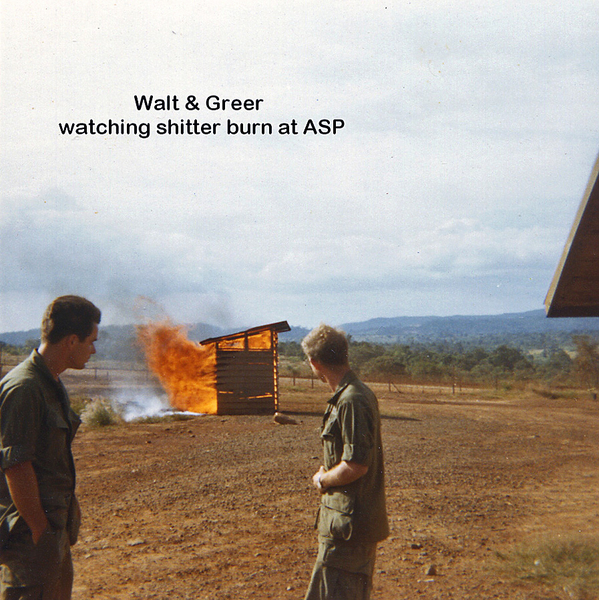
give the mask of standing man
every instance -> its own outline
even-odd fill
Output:
[[[313,477],[313,484],[322,496],[317,522],[319,545],[318,554],[305,600],[367,600],[370,596],[374,569],[376,545],[388,536],[389,532],[385,500],[383,452],[378,404],[375,394],[350,370],[348,355],[348,341],[344,333],[322,323],[304,338],[302,346],[314,373],[334,391],[325,412],[321,432],[325,463]]]
[[[54,300],[46,310],[41,327],[41,346],[0,381],[0,561],[1,565],[0,600],[67,600],[71,598],[73,571],[70,546],[76,542],[80,521],[80,511],[75,495],[75,468],[70,445],[81,421],[71,408],[67,393],[59,377],[67,368],[82,369],[95,350],[101,311],[86,299],[76,296],[63,296]]]

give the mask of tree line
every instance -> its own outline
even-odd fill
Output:
[[[400,344],[381,344],[350,339],[350,362],[354,370],[365,380],[392,384],[411,383],[417,384],[470,385],[496,386],[530,382],[540,383],[552,387],[571,387],[580,386],[595,392],[599,392],[599,338],[586,334],[575,334],[563,344],[550,343],[540,348],[531,349],[530,345],[517,346],[508,344],[484,345],[473,342],[440,342]],[[287,377],[311,377],[311,371],[299,343],[295,341],[279,342],[280,374]],[[135,360],[135,344],[129,339],[115,349],[109,345],[94,358],[124,361]],[[28,354],[39,344],[39,340],[32,339],[19,346],[0,342],[0,364],[12,355],[13,360]]]
[[[404,383],[462,385],[506,385],[528,382],[535,382],[554,387],[582,386],[592,390],[599,390],[599,341],[587,335],[575,335],[571,338],[570,349],[556,346],[534,350],[527,350],[503,344],[493,347],[474,346],[461,343],[449,343],[377,344],[364,341],[350,341],[350,363],[359,376],[368,381],[399,384]],[[280,342],[279,347],[281,376],[309,377],[311,372],[299,343],[295,342]]]

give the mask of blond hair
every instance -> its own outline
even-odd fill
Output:
[[[318,327],[314,328],[301,342],[304,352],[308,358],[327,366],[339,366],[348,364],[348,359],[349,343],[346,334],[342,331],[325,324],[321,323]]]

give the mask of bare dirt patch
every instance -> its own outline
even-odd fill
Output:
[[[299,425],[277,425],[270,416],[204,416],[182,421],[125,425],[93,430],[82,427],[74,445],[84,522],[79,543],[73,548],[76,573],[74,599],[297,599],[303,597],[315,556],[316,542],[313,524],[319,497],[309,483],[322,461],[318,431],[328,394],[319,384],[315,389],[282,387],[281,410],[301,421]],[[549,400],[522,393],[508,396],[411,391],[399,394],[382,386],[377,391],[382,409],[391,536],[379,547],[374,599],[545,600],[571,597],[563,590],[547,590],[538,584],[518,584],[496,568],[496,551],[505,552],[519,542],[542,534],[596,533],[599,523],[599,404],[590,400]]]

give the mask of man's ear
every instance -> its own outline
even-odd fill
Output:
[[[64,339],[66,347],[70,349],[74,347],[80,340],[77,334],[73,334],[66,336]]]

